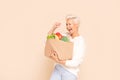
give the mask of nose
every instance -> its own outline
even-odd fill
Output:
[[[67,24],[66,26],[67,30],[69,27]]]

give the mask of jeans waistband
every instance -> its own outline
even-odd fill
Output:
[[[59,71],[60,73],[64,73],[69,74],[75,77],[78,77],[76,75],[70,72],[63,67],[59,64],[56,64],[55,67],[55,69]]]
[[[67,71],[67,70],[63,68],[60,64],[56,64],[55,67],[57,70],[62,71]]]

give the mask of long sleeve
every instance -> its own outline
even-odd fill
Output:
[[[68,67],[76,68],[77,67],[82,63],[85,52],[85,42],[83,38],[83,37],[78,38],[74,39],[73,43],[74,41],[73,54],[72,60],[66,60],[65,66],[66,65]]]

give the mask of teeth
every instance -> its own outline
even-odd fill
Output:
[[[73,29],[68,29],[68,31],[71,31]]]

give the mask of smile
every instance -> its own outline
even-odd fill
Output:
[[[68,29],[68,31],[71,31],[73,29]]]

